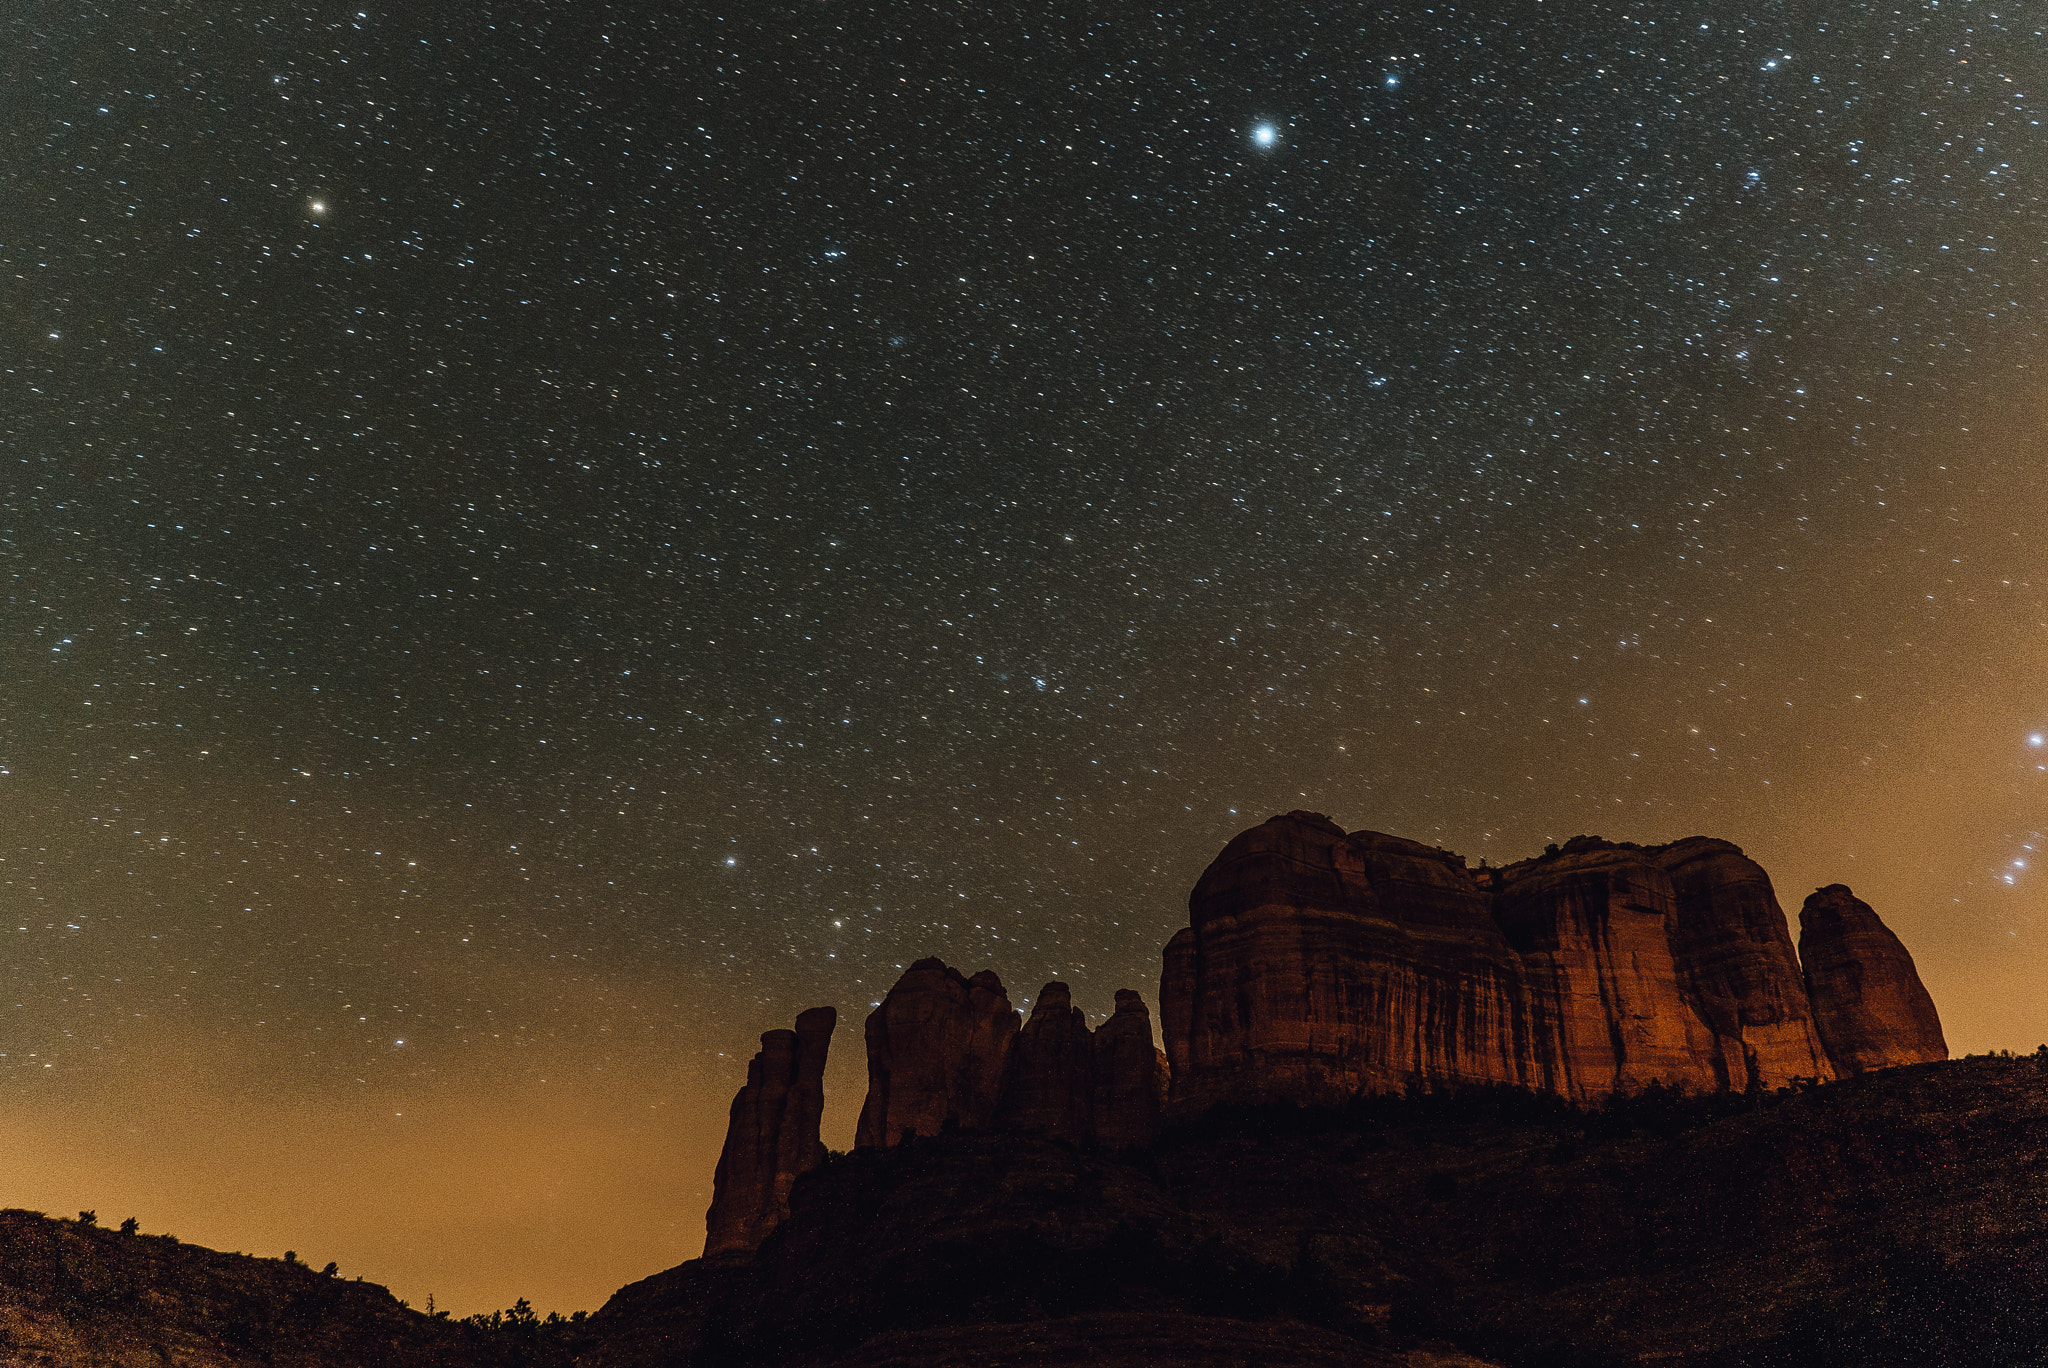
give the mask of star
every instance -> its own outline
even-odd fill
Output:
[[[1255,146],[1263,149],[1275,146],[1279,138],[1279,131],[1276,126],[1270,123],[1260,123],[1253,127],[1250,134],[1251,139]]]

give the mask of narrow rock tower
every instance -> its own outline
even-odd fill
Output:
[[[799,1014],[794,1029],[772,1030],[761,1035],[761,1048],[749,1065],[748,1080],[732,1102],[727,1137],[714,1175],[714,1196],[707,1215],[706,1255],[751,1251],[788,1215],[788,1195],[797,1177],[822,1163],[826,1153],[820,1137],[824,1069],[838,1014],[832,1007],[817,1007]]]

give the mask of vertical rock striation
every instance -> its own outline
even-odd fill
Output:
[[[1164,1053],[1154,1047],[1150,1015],[1136,991],[1118,990],[1114,1014],[1092,1033],[1065,983],[1045,984],[1025,1025],[993,971],[966,977],[934,957],[914,962],[865,1022],[870,1080],[855,1143],[873,1149],[951,1130],[1015,1132],[1122,1149],[1151,1143],[1167,1115],[1193,1115],[1221,1103],[1336,1105],[1360,1094],[1504,1083],[1586,1102],[1659,1084],[1697,1092],[1746,1090],[1948,1057],[1939,1021],[1909,954],[1873,912],[1840,884],[1818,890],[1803,907],[1798,955],[1768,876],[1735,845],[1701,836],[1649,847],[1582,837],[1506,868],[1471,871],[1457,854],[1378,832],[1347,833],[1321,814],[1293,812],[1238,834],[1201,876],[1189,898],[1190,923],[1164,947],[1161,992]],[[824,1007],[800,1015],[795,1031],[769,1031],[733,1107],[708,1219],[707,1254],[752,1249],[785,1217],[795,1177],[821,1163],[822,1073],[836,1014]]]
[[[988,1130],[1000,1104],[1020,1021],[998,976],[986,969],[968,979],[935,957],[915,961],[865,1023],[870,1087],[858,1122],[856,1144],[862,1147],[886,1147],[898,1143],[906,1133],[930,1136],[949,1129]]]
[[[1752,1085],[1768,1088],[1784,1087],[1797,1077],[1829,1082],[1836,1074],[1818,1032],[1784,914],[1765,871],[1730,842],[1694,836],[1663,847],[1656,858],[1671,879],[1678,903],[1672,938],[1674,954],[1685,967],[1691,996],[1719,1046],[1716,1068],[1721,1088],[1740,1091]]]
[[[1803,976],[1768,875],[1733,844],[1700,836],[1652,848],[1582,837],[1506,869],[1470,871],[1458,855],[1376,832],[1347,833],[1322,815],[1296,811],[1238,835],[1203,874],[1190,897],[1190,923],[1164,950],[1161,1003],[1174,1113],[1191,1114],[1223,1102],[1335,1104],[1359,1093],[1506,1082],[1584,1101],[1656,1083],[1700,1092],[1776,1086],[1909,1059],[1945,1057],[1936,1021],[1906,953],[1870,913],[1828,912]]]
[[[1676,914],[1675,892],[1660,866],[1641,851],[1583,837],[1568,843],[1557,856],[1523,862],[1504,870],[1494,912],[1518,959],[1533,1023],[1531,1074],[1545,1080],[1543,1087],[1579,1101],[1662,1082],[1696,1091],[1717,1089],[1712,1035],[1684,995],[1670,933]]]
[[[732,1102],[726,1140],[715,1172],[713,1201],[707,1213],[706,1255],[753,1250],[788,1214],[788,1194],[797,1177],[822,1163],[826,1152],[819,1136],[823,1099],[822,1079],[837,1015],[833,1007],[818,1007],[799,1014],[794,1030],[771,1030],[761,1036],[761,1048],[750,1063],[747,1082]]]
[[[1911,955],[1871,908],[1840,883],[1820,888],[1806,899],[1800,914],[1800,956],[1820,1036],[1840,1073],[1853,1074],[1898,1065],[1948,1059],[1948,1051],[1934,1004],[1919,979]]]
[[[1191,924],[1167,948],[1161,998],[1174,1107],[1195,1110],[1219,1103],[1297,1102],[1333,1105],[1363,1091],[1398,1091],[1412,1078],[1549,1086],[1522,984],[1520,963],[1489,913],[1488,902],[1457,857],[1415,842],[1367,832],[1351,838],[1325,816],[1297,812],[1239,834],[1203,874],[1190,897]]]

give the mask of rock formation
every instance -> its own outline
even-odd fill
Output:
[[[1115,1013],[1092,1034],[1066,983],[1046,983],[1021,1031],[998,977],[986,970],[969,979],[934,958],[914,963],[867,1021],[870,1085],[857,1132],[856,1148],[879,1148],[900,1142],[906,1132],[927,1136],[950,1130],[1007,1132],[1119,1149],[1147,1144],[1158,1135],[1165,1096],[1164,1057],[1153,1042],[1150,1016],[1138,992],[1118,990]]]
[[[1350,839],[1330,819],[1305,813],[1275,819],[1235,837],[1205,872],[1190,897],[1191,926],[1168,943],[1161,989],[1162,1016],[1175,1107],[1192,1112],[1220,1102],[1296,1101],[1336,1105],[1361,1091],[1398,1091],[1414,1075],[1550,1087],[1531,1037],[1555,1033],[1532,1024],[1519,960],[1489,915],[1486,900],[1455,856],[1401,838],[1371,835]]]
[[[1174,1111],[1190,1115],[1222,1102],[1335,1104],[1357,1094],[1504,1082],[1585,1102],[1659,1082],[1698,1092],[1770,1088],[1880,1065],[1845,1060],[1815,1020],[1822,995],[1811,962],[1803,981],[1769,878],[1733,844],[1701,837],[1648,848],[1584,837],[1504,869],[1472,871],[1453,853],[1375,832],[1348,833],[1320,814],[1295,812],[1239,834],[1203,874],[1190,897],[1190,924],[1167,945],[1160,989]],[[1926,1003],[1909,958],[1866,908],[1875,937],[1856,926],[1831,936],[1849,964],[1865,963],[1872,1023],[1841,1025],[1843,1041],[1870,1040],[1869,1060],[1900,1064],[1928,1058],[1929,1033],[1910,997]],[[1846,987],[1830,987],[1830,1004],[1860,997]]]
[[[622,1290],[582,1328],[578,1368],[1152,1368],[1492,1368],[1497,1365],[1658,1365],[1662,1368],[2011,1368],[2048,1363],[2048,1205],[2033,1199],[2048,1165],[2048,1049],[2035,1057],[1962,1059],[1756,1098],[1643,1096],[1590,1116],[1522,1097],[1381,1099],[1325,1115],[1243,1114],[1171,1130],[1137,1160],[1029,1135],[961,1134],[907,1146],[858,1150],[801,1180],[786,1225],[749,1262],[695,1261]],[[35,1281],[75,1305],[81,1340],[149,1298],[77,1296],[72,1262],[20,1258],[0,1246],[0,1283]],[[112,1355],[82,1353],[51,1368],[100,1368]]]
[[[1784,915],[1764,870],[1730,842],[1695,836],[1664,846],[1656,858],[1672,882],[1677,901],[1671,941],[1674,953],[1687,970],[1687,987],[1721,1051],[1716,1069],[1720,1087],[1733,1090],[1800,1077],[1826,1082],[1836,1074],[1818,1033]]]
[[[1045,984],[1011,1051],[1009,1076],[996,1118],[996,1129],[1077,1141],[1093,1133],[1094,1048],[1085,1013],[1072,1005],[1069,985],[1059,982]]]
[[[986,969],[967,979],[935,957],[914,962],[865,1023],[870,1087],[858,1122],[856,1144],[861,1147],[885,1147],[898,1143],[907,1132],[927,1136],[957,1128],[984,1130],[991,1126],[1002,1097],[1020,1021],[998,976]]]
[[[1150,1144],[1159,1131],[1166,1074],[1154,1042],[1150,1015],[1139,993],[1125,988],[1115,993],[1115,1013],[1095,1031],[1092,1042],[1093,1064],[1092,1113],[1095,1139],[1104,1147],[1114,1150]]]
[[[1800,956],[1821,1039],[1841,1072],[1848,1075],[1905,1063],[1931,1062],[1949,1058],[1937,1012],[1917,973],[1911,955],[1871,909],[1842,884],[1831,884],[1807,897],[1800,914]]]
[[[1166,1114],[1193,1116],[1222,1103],[1338,1105],[1360,1095],[1502,1083],[1587,1103],[1661,1084],[1697,1094],[1763,1089],[1947,1057],[1938,1019],[1907,953],[1871,910],[1837,884],[1807,900],[1798,957],[1767,874],[1732,843],[1701,837],[1650,847],[1582,837],[1506,868],[1470,870],[1459,855],[1388,834],[1345,831],[1322,815],[1295,811],[1238,834],[1201,876],[1189,898],[1190,924],[1166,945],[1160,995],[1166,1052],[1154,1048],[1150,1016],[1137,992],[1118,991],[1115,1013],[1092,1034],[1066,983],[1045,984],[1025,1025],[993,971],[966,976],[933,957],[914,962],[865,1022],[870,1081],[855,1146],[873,1150],[948,1131],[1008,1133],[1117,1150],[1152,1143]],[[787,1216],[790,1184],[819,1161],[820,1080],[834,1017],[820,1008],[763,1041],[734,1109],[708,1224],[707,1253],[752,1249]]]
[[[829,1006],[801,1012],[793,1030],[775,1029],[761,1035],[761,1048],[749,1065],[747,1082],[732,1102],[726,1140],[715,1172],[713,1201],[707,1215],[706,1255],[753,1250],[788,1214],[788,1194],[797,1177],[822,1163],[826,1153],[819,1134],[823,1105],[823,1075],[837,1011]]]
[[[1541,1073],[1547,1089],[1582,1101],[1663,1081],[1695,1091],[1714,1090],[1721,1082],[1712,1066],[1719,1051],[1710,1029],[1686,999],[1669,932],[1676,917],[1676,894],[1653,854],[1580,837],[1555,856],[1524,862],[1504,869],[1495,908],[1498,921],[1518,955],[1532,1010],[1530,1074]]]

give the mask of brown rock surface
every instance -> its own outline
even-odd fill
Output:
[[[856,1147],[877,1148],[897,1144],[906,1131],[928,1136],[957,1128],[980,1130],[991,1126],[1001,1099],[1020,1022],[997,975],[985,969],[968,979],[935,957],[914,962],[865,1022],[870,1084],[857,1127]]]
[[[1161,1088],[1165,1080],[1159,1064],[1161,1057],[1154,1043],[1150,1015],[1141,997],[1135,990],[1123,989],[1115,993],[1115,1013],[1093,1032],[1093,1122],[1095,1138],[1107,1148],[1119,1149],[1150,1144],[1158,1135],[1161,1117]]]
[[[1842,884],[1831,884],[1808,896],[1800,914],[1800,955],[1820,1037],[1840,1074],[1851,1074],[1900,1065],[1947,1059],[1948,1051],[1934,1004],[1920,981],[1911,955],[1871,909]]]
[[[1694,836],[1665,846],[1655,856],[1674,886],[1677,914],[1672,936],[1673,950],[1695,1005],[1719,1044],[1718,1086],[1739,1091],[1747,1088],[1753,1070],[1758,1087],[1785,1087],[1797,1077],[1825,1082],[1836,1076],[1817,1031],[1784,914],[1765,871],[1731,842]]]
[[[1063,982],[1050,982],[1041,989],[1030,1016],[1011,1048],[1009,1074],[994,1124],[994,1128],[1077,1142],[1093,1135],[1094,1048],[1085,1013],[1072,1005],[1070,987]]]
[[[819,1134],[823,1107],[823,1075],[837,1015],[833,1007],[818,1007],[799,1014],[794,1030],[772,1030],[761,1035],[761,1048],[750,1063],[747,1082],[733,1099],[726,1140],[715,1172],[713,1201],[707,1213],[706,1255],[754,1249],[788,1214],[788,1194],[797,1177],[822,1163],[826,1153]]]

